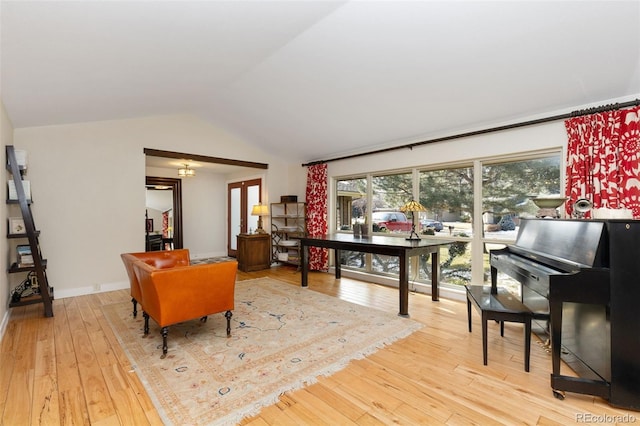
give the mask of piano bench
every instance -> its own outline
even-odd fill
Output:
[[[465,285],[467,300],[468,326],[469,332],[472,332],[471,309],[473,303],[481,314],[482,328],[483,352],[483,357],[484,365],[487,365],[487,323],[490,319],[500,322],[500,335],[504,336],[504,322],[524,323],[524,367],[526,372],[529,372],[530,356],[531,330],[531,321],[534,313],[519,301],[516,297],[504,289],[498,288],[498,294],[491,294],[491,286],[471,285]]]

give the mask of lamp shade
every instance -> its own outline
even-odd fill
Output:
[[[252,206],[252,208],[251,215],[256,216],[268,216],[269,214],[269,209],[267,205],[259,204]]]
[[[407,203],[399,209],[401,210],[399,211],[405,212],[426,211],[427,209],[418,202],[414,200],[411,200],[411,201]]]

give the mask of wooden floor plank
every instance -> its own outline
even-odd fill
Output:
[[[314,387],[312,386],[300,392],[297,392],[289,396],[300,406],[303,407],[308,411],[312,411],[317,419],[323,424],[338,424],[346,426],[356,424],[349,418],[336,409],[337,408],[317,396],[314,392]]]
[[[35,371],[37,338],[39,318],[28,314],[34,310],[25,309],[25,314],[19,328],[20,342],[16,344],[14,351],[14,360],[10,382],[7,391],[7,396],[2,417],[2,424],[12,425],[15,424],[29,424],[31,420],[33,399],[34,375]]]
[[[489,337],[489,365],[482,365],[482,346],[479,317],[474,313],[472,334],[467,331],[466,303],[444,299],[434,303],[428,295],[410,293],[409,301],[410,318],[425,326],[410,336],[385,347],[364,359],[352,361],[346,368],[328,377],[319,377],[317,382],[297,391],[285,393],[276,404],[262,409],[260,413],[240,423],[253,426],[319,424],[371,425],[408,424],[485,425],[518,423],[543,425],[578,424],[577,414],[640,417],[640,413],[613,407],[600,398],[568,393],[564,401],[554,398],[549,385],[550,355],[534,336],[531,351],[531,373],[523,372],[522,328],[516,324],[507,324],[504,337],[500,337],[497,326],[491,326]],[[130,300],[128,289],[53,301],[55,317],[45,319],[40,305],[13,308],[0,348],[0,409],[2,424],[119,425],[161,425],[162,421],[102,311],[104,305]],[[345,278],[337,280],[330,274],[315,272],[309,274],[309,289],[363,305],[392,312],[398,310],[398,294],[396,289]],[[269,276],[299,286],[300,272],[290,267],[274,267],[267,271],[238,272],[238,280]],[[565,365],[562,372],[571,374]]]
[[[357,421],[367,411],[362,407],[352,403],[335,392],[333,387],[328,380],[321,378],[319,382],[304,389],[318,399],[322,401],[348,419],[353,422]]]
[[[75,304],[66,306],[67,315],[70,324],[78,324],[78,328],[74,329],[71,335],[80,379],[82,386],[87,411],[91,424],[98,424],[105,421],[109,422],[118,417],[97,359],[89,333],[96,330],[95,322],[91,320],[85,320],[86,316],[92,317],[87,301],[87,296],[77,297]]]
[[[111,398],[115,407],[117,407],[117,414],[122,425],[128,423],[139,426],[151,424],[132,387],[130,387],[127,377],[127,373],[122,370],[119,364],[112,364],[102,367],[102,375],[105,379],[109,392]]]
[[[40,318],[38,328],[36,347],[35,365],[31,423],[34,425],[51,425],[56,424],[59,417],[59,401],[56,368],[56,359],[54,333],[55,328],[53,318]]]

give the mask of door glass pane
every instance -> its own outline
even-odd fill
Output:
[[[237,250],[237,240],[235,236],[241,232],[241,188],[232,188],[230,191],[230,215],[231,237],[229,243],[231,250]]]

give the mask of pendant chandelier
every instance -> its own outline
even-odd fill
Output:
[[[194,177],[195,175],[195,170],[191,168],[190,169],[188,164],[184,164],[185,167],[178,170],[178,176],[181,177]]]

